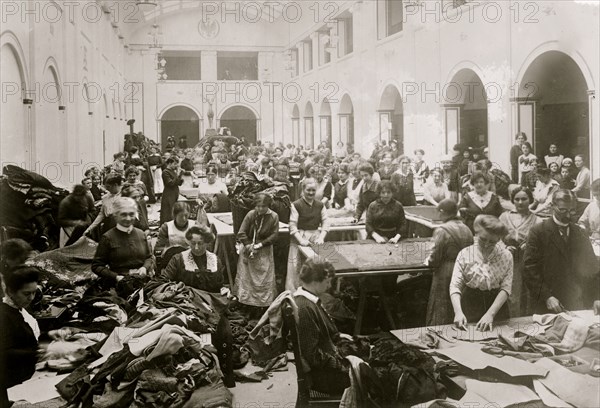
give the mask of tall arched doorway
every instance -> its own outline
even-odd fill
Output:
[[[232,106],[223,112],[220,119],[220,127],[228,127],[230,130],[232,135],[238,137],[244,136],[246,141],[249,143],[256,143],[258,135],[257,132],[257,118],[252,110],[244,106]]]
[[[342,98],[340,104],[340,108],[338,116],[339,118],[339,130],[340,128],[339,140],[343,142],[345,146],[352,145],[352,147],[355,147],[354,127],[354,110],[352,101],[349,95],[345,94]]]
[[[61,94],[60,83],[58,75],[54,65],[48,65],[44,72],[41,84],[42,93],[36,111],[36,135],[35,139],[36,147],[37,171],[51,182],[60,184],[61,180],[65,182],[66,187],[68,180],[68,173],[64,164],[64,140],[65,136],[62,131],[61,121],[64,119],[63,111],[58,110],[61,103]]]
[[[526,70],[520,82],[517,115],[518,130],[526,133],[534,148],[535,154],[542,158],[547,153],[549,144],[557,143],[561,154],[572,158],[577,154],[583,154],[588,164],[590,159],[589,110],[589,101],[587,93],[588,86],[581,70],[577,64],[570,56],[558,51],[548,51],[537,57]]]
[[[295,104],[292,110],[292,114],[291,118],[292,122],[292,144],[298,147],[301,143],[300,138],[300,114],[299,109],[297,104]]]
[[[167,144],[167,138],[174,135],[176,142],[179,142],[179,138],[183,136],[187,136],[187,143],[188,147],[193,147],[200,141],[200,128],[199,117],[194,110],[185,106],[175,106],[170,108],[164,113],[160,119],[161,125],[161,147],[164,148]]]
[[[402,99],[399,90],[393,85],[388,85],[384,90],[380,102],[378,111],[379,113],[379,122],[380,140],[385,140],[389,142],[395,139],[398,143],[398,148],[401,153],[404,153],[404,123]]]
[[[18,56],[10,44],[4,44],[0,50],[0,59],[2,62],[0,69],[0,76],[5,87],[4,92],[4,100],[2,104],[2,115],[5,119],[0,122],[0,132],[1,136],[0,147],[0,169],[6,164],[11,163],[28,168],[31,166],[31,142],[28,134],[28,110],[30,105],[23,105],[25,82],[22,73],[21,64]]]
[[[453,144],[458,143],[463,145],[476,148],[488,146],[488,120],[487,97],[484,86],[479,76],[472,69],[466,68],[457,72],[444,90],[443,96],[445,100],[446,132],[447,150],[451,151]]]
[[[319,123],[320,131],[320,143],[325,142],[330,149],[333,149],[332,142],[332,128],[331,111],[331,107],[329,102],[326,97],[322,102],[319,117],[320,125]]]
[[[314,114],[312,104],[309,102],[307,102],[304,113],[304,147],[313,149],[314,145]]]

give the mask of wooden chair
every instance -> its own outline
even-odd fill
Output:
[[[307,368],[304,363],[300,347],[296,321],[294,314],[293,308],[288,300],[284,300],[283,305],[284,327],[284,334],[289,333],[293,347],[293,351],[297,374],[297,380],[298,390],[296,408],[317,407],[339,407],[341,399],[341,395],[333,396],[310,389],[310,374],[307,373]]]

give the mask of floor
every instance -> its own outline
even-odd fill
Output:
[[[281,371],[273,372],[272,377],[259,383],[237,383],[235,387],[230,389],[234,396],[233,406],[237,408],[260,408],[264,407],[275,408],[282,408],[280,407],[292,408],[295,406],[297,391],[297,385],[296,368],[294,364],[290,362],[287,367],[287,371]],[[244,368],[244,372],[252,372],[257,368],[250,366]]]

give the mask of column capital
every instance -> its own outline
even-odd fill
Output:
[[[303,49],[304,45],[304,43],[305,42],[301,41],[297,43],[296,43],[295,47],[298,49]]]
[[[201,55],[204,57],[216,57],[218,52],[213,50],[203,50],[202,52],[201,50]]]
[[[319,37],[319,33],[320,32],[316,31],[310,34],[310,38],[314,40],[317,39],[317,41]]]

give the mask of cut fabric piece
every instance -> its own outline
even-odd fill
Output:
[[[590,376],[578,374],[571,371],[557,363],[547,358],[543,358],[536,362],[535,365],[548,371],[548,375],[544,378],[538,380],[561,399],[577,407],[600,407],[600,387],[598,387],[598,379]]]
[[[533,383],[534,389],[544,404],[545,406],[555,408],[572,408],[572,405],[564,401],[558,397],[547,388],[543,383],[538,380],[534,380]]]
[[[534,365],[528,362],[508,356],[497,357],[486,353],[481,350],[482,346],[478,344],[473,344],[467,343],[451,348],[439,350],[436,353],[443,355],[472,370],[482,370],[489,367],[497,369],[513,377],[530,376],[541,377],[546,375],[548,371],[542,367]]]
[[[502,408],[510,406],[518,406],[529,402],[536,401],[540,399],[538,395],[525,386],[521,385],[502,383],[491,383],[468,379],[465,383],[466,384],[467,392],[475,394],[479,396],[488,403],[483,406],[493,405]],[[463,396],[462,402],[473,402],[471,401],[465,401]]]

